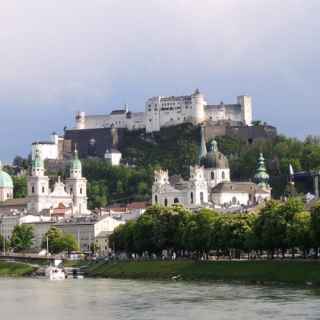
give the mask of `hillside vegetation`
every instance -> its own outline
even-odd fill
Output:
[[[104,160],[92,159],[83,161],[83,172],[89,183],[88,193],[90,209],[111,203],[150,199],[153,176],[153,170],[160,167],[168,169],[170,175],[180,174],[186,179],[189,174],[189,166],[196,164],[200,142],[200,132],[199,127],[195,127],[190,124],[184,124],[178,126],[163,128],[160,133],[156,133],[152,135],[146,135],[141,131],[125,131],[122,144],[118,147],[122,153],[124,162],[132,166],[111,167]],[[295,171],[320,170],[320,141],[319,137],[308,136],[304,141],[279,135],[272,141],[261,140],[253,144],[249,144],[238,138],[224,137],[217,137],[219,149],[228,157],[231,171],[231,178],[236,181],[251,180],[254,174],[259,153],[263,151],[266,161],[266,165],[269,173],[273,196],[278,198],[285,193],[288,177],[288,167],[291,163]],[[313,186],[311,178],[297,181],[297,191],[301,193],[313,192]],[[26,180],[21,178],[16,181],[15,195],[20,198],[26,194]]]

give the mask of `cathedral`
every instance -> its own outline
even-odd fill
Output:
[[[209,150],[207,150],[204,134],[204,129],[201,127],[201,143],[198,164],[190,167],[190,179],[187,181],[178,176],[169,177],[168,170],[156,170],[154,174],[154,181],[152,189],[152,204],[158,204],[166,206],[179,203],[190,209],[195,209],[204,207],[222,209],[254,206],[267,199],[271,199],[271,189],[269,185],[269,177],[265,167],[263,155],[261,153],[259,158],[256,173],[254,177],[255,182],[232,182],[230,179],[230,171],[228,159],[218,150],[217,142],[214,139],[209,146]]]
[[[87,180],[82,175],[82,165],[79,159],[77,150],[74,151],[74,156],[70,163],[69,176],[63,183],[59,176],[57,181],[54,185],[52,191],[49,186],[49,177],[45,173],[44,162],[38,149],[37,148],[32,164],[31,175],[28,178],[28,195],[27,208],[28,212],[37,214],[47,210],[59,208],[65,208],[70,212],[72,216],[77,216],[89,214],[87,207],[87,193],[86,189],[87,185]]]
[[[13,198],[13,181],[9,174],[2,170],[2,164],[0,161],[0,202],[4,202],[5,201]]]

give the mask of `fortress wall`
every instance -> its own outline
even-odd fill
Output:
[[[109,148],[113,145],[112,128],[98,128],[94,129],[70,130],[66,130],[65,135],[65,141],[69,141],[69,145],[72,145],[72,150],[77,143],[77,147],[79,154],[80,158],[96,157],[103,158],[107,147]],[[123,134],[125,129],[118,129],[117,132],[119,144],[123,138]]]

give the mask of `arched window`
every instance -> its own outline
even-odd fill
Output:
[[[155,202],[157,205],[158,201],[158,197],[159,196],[155,195]]]
[[[214,176],[214,171],[212,171],[211,174],[211,180],[214,180],[215,174]]]
[[[35,188],[36,187],[32,186],[32,193],[35,193]]]
[[[190,201],[192,205],[194,203],[194,199],[193,192],[191,192],[190,195]]]
[[[168,202],[167,198],[165,198],[164,203],[165,206],[168,206]]]
[[[204,201],[204,196],[203,192],[200,192],[200,200],[202,204]]]
[[[174,201],[174,203],[179,203],[179,199],[177,198],[175,198]]]
[[[42,186],[42,193],[45,193],[45,188],[46,187]]]
[[[80,188],[80,194],[82,194],[82,188]]]
[[[222,178],[224,181],[225,177],[225,173],[226,172],[222,171]]]

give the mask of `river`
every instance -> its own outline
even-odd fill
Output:
[[[301,289],[277,286],[262,286],[216,283],[155,282],[147,281],[113,280],[104,279],[98,280],[87,279],[83,280],[69,280],[58,282],[36,279],[0,279],[0,320],[7,320],[100,320],[131,319],[144,320],[148,319],[152,320],[161,319],[171,320],[182,319],[210,320],[215,319],[243,319],[247,320],[256,319],[320,319],[320,290],[312,289]]]

